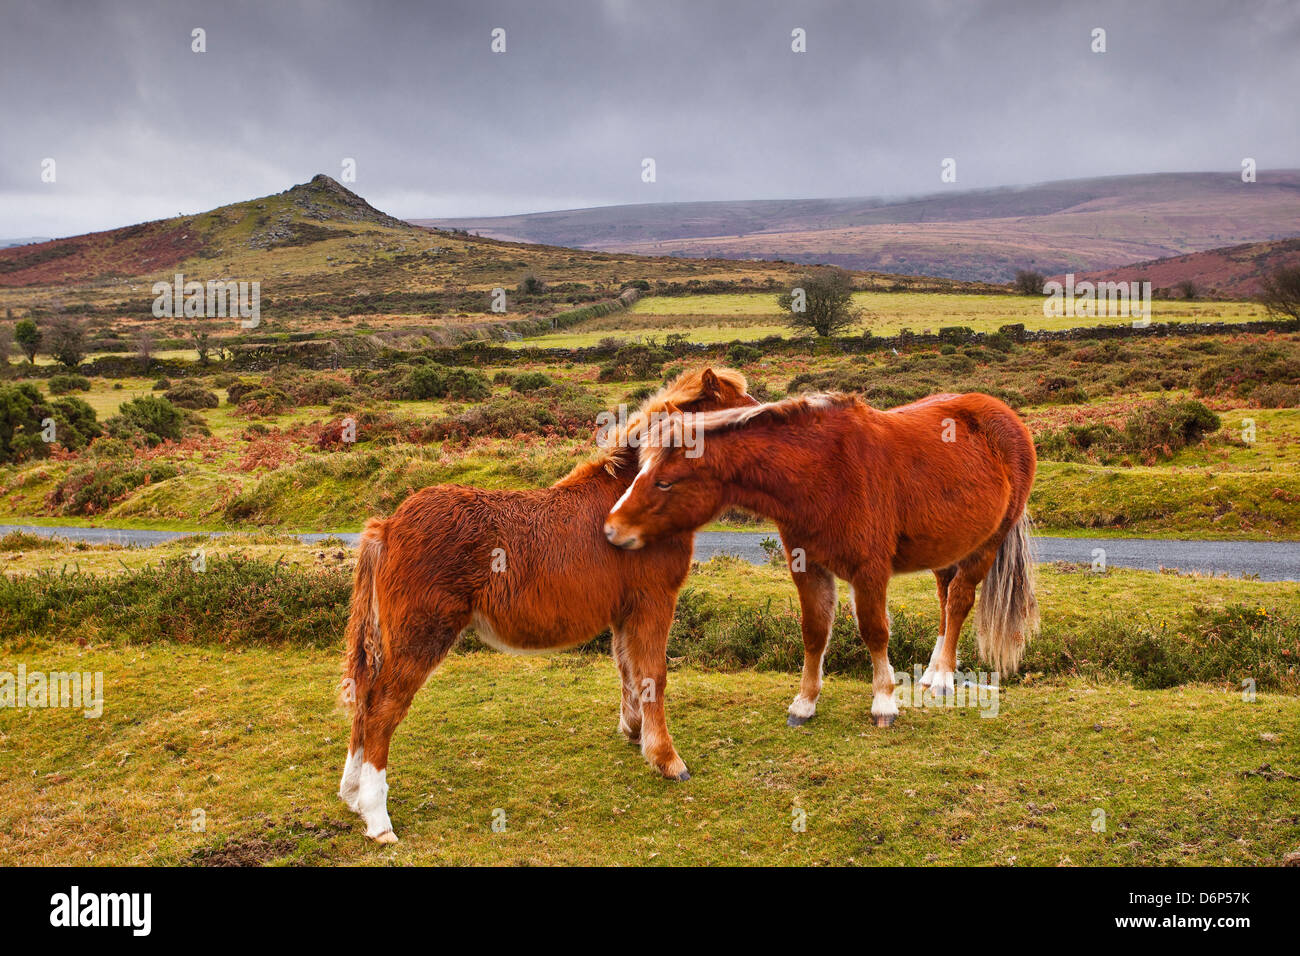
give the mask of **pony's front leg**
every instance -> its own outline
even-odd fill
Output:
[[[882,579],[863,577],[854,580],[854,609],[861,636],[871,655],[873,668],[873,697],[871,711],[875,727],[890,727],[898,715],[898,703],[894,696],[893,670],[888,657],[889,624],[886,601],[888,578],[886,574]]]
[[[788,709],[787,724],[792,727],[801,725],[814,715],[822,684],[823,661],[833,626],[836,603],[835,579],[832,573],[820,565],[798,560],[802,556],[795,552],[787,552],[787,558],[800,601],[802,616],[802,634],[805,652],[800,690]]]
[[[621,683],[621,693],[619,729],[627,738],[630,743],[640,744],[642,721],[640,691],[637,685],[628,647],[627,637],[622,627],[615,626],[612,632],[612,654],[619,671]]]
[[[637,698],[640,704],[642,753],[650,764],[664,776],[674,780],[685,781],[691,777],[678,753],[667,729],[664,696],[667,678],[666,646],[673,608],[671,598],[666,601],[646,598],[644,603],[634,611],[623,624],[627,653],[634,679]]]

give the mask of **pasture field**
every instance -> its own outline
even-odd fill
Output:
[[[972,708],[907,707],[889,731],[869,727],[869,664],[843,613],[837,624],[818,716],[799,729],[785,727],[785,708],[796,687],[799,649],[792,587],[784,570],[719,559],[695,567],[670,641],[669,722],[694,778],[683,785],[659,780],[617,731],[617,679],[604,638],[580,651],[543,658],[513,658],[486,651],[470,637],[432,677],[394,739],[389,807],[402,843],[374,846],[335,796],[348,725],[335,700],[350,555],[331,545],[305,546],[263,535],[219,541],[188,540],[153,550],[69,546],[11,536],[0,541],[8,573],[0,598],[4,658],[35,670],[103,673],[103,714],[90,720],[74,709],[0,708],[0,863],[347,864],[1022,864],[1275,864],[1300,846],[1294,800],[1296,727],[1300,725],[1300,595],[1293,585],[1125,571],[1094,575],[1072,565],[1040,568],[1045,630],[1020,676],[1002,688],[994,717]],[[896,631],[890,655],[899,673],[924,660],[937,617],[929,575],[896,578],[890,592]],[[186,556],[197,544],[209,549],[209,575],[189,572]],[[1195,671],[1163,671],[1185,644]],[[1244,674],[1259,678],[1259,692],[1248,701],[1240,689]],[[505,832],[490,828],[497,810],[505,813]],[[962,666],[975,666],[966,634]]]
[[[515,345],[537,345],[568,348],[589,347],[609,335],[625,338],[665,337],[670,334],[686,335],[690,341],[704,343],[792,335],[772,293],[726,293],[676,296],[652,296],[641,299],[627,312],[591,320],[574,329],[533,337]],[[1002,325],[1023,323],[1027,329],[1069,329],[1087,322],[1075,317],[1044,317],[1042,297],[961,292],[858,292],[853,295],[853,307],[862,313],[856,331],[868,330],[876,336],[895,336],[905,329],[918,333],[937,333],[941,327],[962,326],[978,332],[996,332]],[[1171,322],[1194,323],[1255,321],[1266,317],[1262,306],[1244,301],[1210,301],[1152,300],[1152,323]],[[1124,319],[1090,321],[1124,323]]]

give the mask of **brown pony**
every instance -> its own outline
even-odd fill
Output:
[[[666,727],[663,696],[666,682],[666,643],[678,591],[688,573],[693,551],[693,531],[667,536],[641,552],[629,553],[611,549],[600,534],[604,516],[629,486],[638,468],[636,448],[655,416],[679,407],[703,411],[758,404],[746,391],[745,378],[735,371],[706,369],[682,374],[603,440],[604,450],[546,490],[492,491],[453,485],[426,488],[410,496],[390,518],[369,520],[360,542],[347,635],[344,694],[353,711],[349,750],[339,792],[342,799],[366,820],[367,835],[382,842],[396,842],[386,807],[386,768],[391,736],[420,688],[468,626],[489,645],[514,653],[538,653],[575,647],[611,627],[614,657],[623,680],[619,727],[662,775],[682,781],[690,777]]]
[[[606,518],[607,540],[622,549],[638,549],[705,524],[725,507],[743,507],[776,521],[802,605],[805,658],[800,692],[788,710],[793,726],[812,717],[822,684],[822,663],[836,609],[835,577],[852,584],[854,613],[874,666],[872,716],[877,726],[891,726],[898,712],[887,648],[890,628],[886,606],[887,583],[894,574],[930,569],[936,574],[941,612],[939,639],[922,683],[938,694],[952,694],[958,636],[982,579],[984,584],[977,625],[979,651],[998,668],[1015,671],[1025,642],[1038,625],[1026,505],[1036,469],[1036,454],[1028,429],[1010,408],[987,394],[939,395],[889,411],[873,410],[851,395],[815,395],[744,409],[679,417],[655,425],[640,452],[642,468],[628,492]]]

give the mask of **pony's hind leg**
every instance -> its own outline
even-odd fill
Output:
[[[390,641],[389,650],[378,673],[373,675],[363,714],[362,746],[357,749],[358,759],[356,810],[366,823],[366,835],[382,843],[397,842],[387,810],[388,785],[386,775],[391,737],[409,709],[415,695],[452,646],[466,622],[460,621],[459,626],[441,625],[421,628],[421,638],[413,641]]]
[[[873,668],[873,696],[871,710],[873,722],[877,727],[890,727],[898,715],[898,703],[894,696],[893,670],[888,657],[889,625],[886,600],[888,575],[880,579],[873,577],[859,577],[853,583],[854,609],[861,636],[871,655]]]
[[[921,682],[924,687],[929,687],[935,696],[952,696],[955,692],[955,675],[957,660],[957,646],[962,627],[974,603],[977,585],[983,580],[996,555],[996,547],[975,552],[960,562],[948,587],[944,615],[944,629],[941,644],[937,646],[929,668]]]
[[[936,666],[945,643],[947,613],[946,610],[950,585],[958,570],[956,565],[934,570],[936,581],[940,613],[937,637],[927,668],[919,684],[924,688],[933,685]]]
[[[799,693],[788,708],[787,725],[800,726],[814,715],[822,684],[823,661],[833,626],[836,604],[835,578],[830,571],[814,563],[799,571],[791,564],[792,576],[800,599],[802,618],[801,624],[805,655]]]
[[[640,691],[637,684],[628,646],[627,637],[622,627],[614,627],[612,633],[612,655],[620,673],[621,693],[619,728],[631,744],[640,744],[642,721]]]

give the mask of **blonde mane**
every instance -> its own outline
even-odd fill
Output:
[[[654,423],[639,452],[640,468],[657,467],[670,449],[681,443],[683,427],[688,424],[694,431],[694,441],[704,442],[709,434],[742,428],[760,419],[767,422],[792,423],[816,417],[828,409],[852,406],[861,402],[856,395],[833,392],[809,394],[758,405],[691,414],[688,421],[682,416]]]
[[[602,468],[611,475],[616,474],[619,464],[634,462],[635,447],[631,437],[642,439],[653,416],[667,414],[677,410],[677,406],[694,402],[705,396],[703,377],[706,367],[683,372],[644,400],[636,411],[629,416],[627,422],[603,436],[599,449],[586,461],[576,467],[561,482],[579,478],[597,468]],[[725,368],[712,368],[717,379],[744,394],[747,390],[747,380],[741,372]]]

